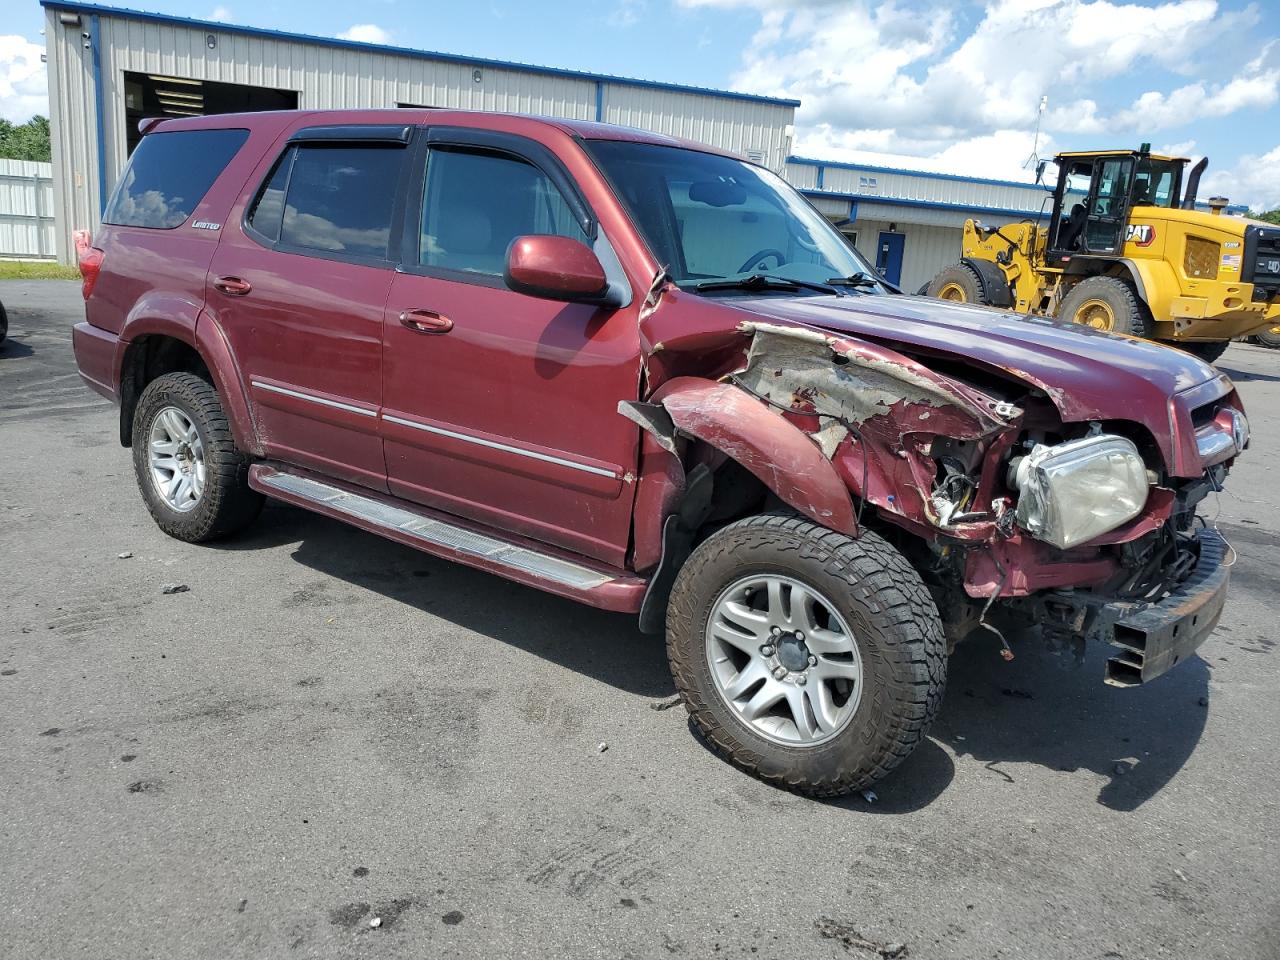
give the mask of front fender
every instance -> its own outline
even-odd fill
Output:
[[[850,493],[837,472],[813,440],[774,411],[738,387],[693,377],[678,377],[665,383],[650,399],[664,408],[677,429],[719,450],[749,471],[787,504],[825,527],[853,536],[858,532]]]

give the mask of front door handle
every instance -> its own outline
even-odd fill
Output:
[[[452,330],[453,324],[452,320],[436,312],[424,309],[412,309],[404,311],[400,314],[400,322],[407,328],[416,332],[431,334],[439,334],[446,333]]]
[[[242,296],[248,294],[253,287],[250,283],[238,277],[231,276],[219,277],[213,281],[213,286],[222,293],[234,296]]]

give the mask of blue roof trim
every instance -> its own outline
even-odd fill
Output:
[[[1044,213],[1019,209],[995,207],[958,203],[909,199],[811,189],[800,189],[801,193],[807,197],[844,200],[849,201],[853,204],[864,203],[879,203],[902,206],[953,211],[983,213],[1037,220],[1046,219],[1049,215],[1047,209]]]
[[[786,162],[801,165],[818,167],[818,188],[823,186],[823,169],[828,168],[844,169],[874,173],[898,174],[926,178],[984,185],[1001,186],[1035,189],[1047,195],[1052,195],[1052,190],[1037,184],[914,170],[837,161],[827,161],[789,155]],[[1235,215],[1250,212],[1246,204],[1229,204],[1225,212]],[[1208,204],[1202,200],[1197,200],[1196,209],[1202,211],[1209,210]],[[999,208],[975,207],[971,208],[996,212]],[[1069,191],[1073,194],[1083,195],[1084,191]],[[856,195],[866,199],[872,199],[866,195]],[[891,199],[882,198],[889,202],[895,202]],[[928,202],[918,201],[923,204]]]
[[[313,44],[367,52],[375,52],[458,64],[549,75],[628,86],[704,95],[779,106],[799,107],[799,100],[770,97],[716,89],[529,64],[333,38],[225,23],[68,0],[41,0],[42,7],[92,15],[102,15],[198,28],[217,33],[242,35]]]
[[[1020,182],[941,173],[839,161],[828,161],[789,155],[786,162],[807,166],[864,171],[872,173],[897,174],[933,179],[996,186],[1003,186],[1037,190],[1046,193],[1053,192],[1041,185],[1031,182]]]

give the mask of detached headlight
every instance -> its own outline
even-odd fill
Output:
[[[1030,535],[1063,549],[1079,545],[1126,523],[1141,512],[1148,497],[1148,479],[1144,464],[1135,445],[1125,437],[1100,435],[1051,446],[1037,445],[1029,454],[1016,462],[1011,480],[1020,493],[1015,518]]]

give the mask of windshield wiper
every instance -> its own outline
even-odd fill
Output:
[[[829,278],[826,283],[833,286],[841,286],[857,288],[873,288],[881,285],[875,278],[868,274],[863,272],[859,272],[846,277]]]
[[[760,273],[756,273],[745,277],[700,281],[693,286],[696,291],[740,289],[745,290],[790,290],[807,289],[831,295],[839,295],[837,288],[830,283],[822,283]]]

